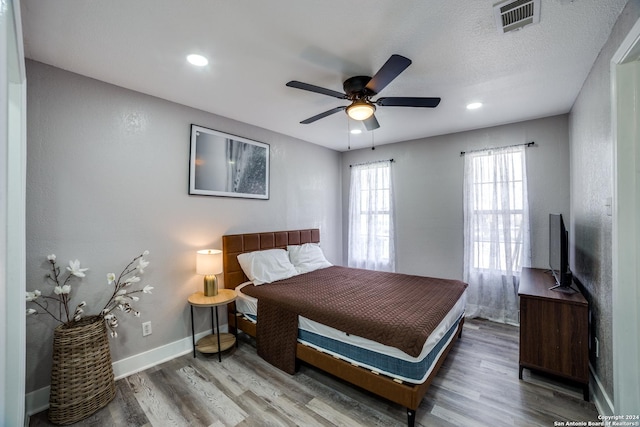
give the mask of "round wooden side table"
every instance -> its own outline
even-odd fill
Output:
[[[191,295],[188,299],[191,310],[191,320],[193,348],[194,359],[196,356],[196,350],[205,353],[217,353],[219,361],[221,362],[221,352],[230,348],[235,344],[237,347],[237,327],[234,334],[226,333],[220,333],[219,329],[218,306],[226,305],[236,300],[237,295],[235,291],[230,289],[219,289],[217,295],[213,296],[205,296],[203,292],[197,292]],[[196,344],[195,336],[193,307],[210,307],[212,318],[212,334],[201,338]]]

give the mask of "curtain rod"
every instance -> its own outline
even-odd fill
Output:
[[[533,140],[532,142],[520,144],[516,144],[500,147],[488,148],[475,150],[463,151],[460,152],[460,156],[464,156],[466,153],[470,153],[483,151],[487,151],[505,148],[520,146],[524,146],[528,147],[535,146],[535,142]]]
[[[385,160],[380,160],[368,162],[361,163],[349,165],[349,167],[356,166],[366,165],[370,164],[386,162],[388,161],[390,162],[394,162],[394,160],[392,157],[391,159]]]

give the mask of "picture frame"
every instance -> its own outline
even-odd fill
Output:
[[[197,195],[261,199],[269,200],[270,148],[268,144],[192,124],[190,135],[189,190],[189,195]]]

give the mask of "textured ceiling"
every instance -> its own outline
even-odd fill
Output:
[[[21,0],[26,57],[90,77],[285,134],[340,151],[347,150],[349,137],[352,149],[371,145],[372,132],[347,137],[348,120],[342,112],[304,126],[299,121],[349,102],[284,86],[287,81],[298,80],[341,92],[344,79],[356,75],[373,75],[394,52],[410,58],[414,63],[382,91],[379,96],[435,96],[443,99],[436,109],[379,107],[376,116],[381,126],[372,135],[377,145],[503,124],[564,113],[569,111],[590,69],[627,0],[541,0],[541,22],[507,34],[497,32],[492,7],[496,0],[296,0],[192,0],[179,2],[162,0],[55,0]],[[209,58],[209,65],[198,70],[184,60],[188,53],[201,53]],[[482,101],[485,107],[470,112],[465,107],[471,101]]]

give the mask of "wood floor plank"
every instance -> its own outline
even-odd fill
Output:
[[[304,384],[318,396],[322,396],[322,399],[341,412],[349,414],[363,425],[370,426],[401,426],[406,424],[406,409],[392,402],[387,401],[353,386],[336,378],[329,376],[318,370],[305,365],[300,369],[301,376],[300,381]]]
[[[144,426],[146,427],[151,425],[146,415],[136,400],[132,390],[124,381],[116,381],[116,395],[113,404],[108,405],[108,408],[115,425],[130,427]]]
[[[173,382],[180,383],[181,379],[185,386],[180,392],[180,396],[184,396],[187,398],[182,400],[191,404],[195,404],[195,407],[190,408],[194,414],[201,414],[205,412],[211,416],[202,420],[202,423],[193,423],[196,425],[208,425],[216,421],[220,421],[224,425],[235,425],[244,420],[247,414],[243,409],[236,404],[232,396],[228,396],[212,383],[207,376],[201,374],[198,370],[194,369],[190,364],[175,371],[176,377]]]
[[[163,425],[170,426],[183,426],[188,425],[188,421],[182,417],[179,410],[175,406],[172,399],[165,396],[149,378],[145,372],[141,372],[125,378],[134,391],[134,396],[147,416],[153,426],[159,426]]]
[[[157,391],[163,394],[166,399],[170,399],[181,416],[191,425],[208,425],[216,421],[216,417],[210,414],[208,404],[215,405],[216,400],[214,399],[205,403],[200,397],[201,391],[198,387],[180,380],[172,366],[167,366],[167,369],[156,371],[148,376],[154,384]],[[238,421],[242,419],[241,416]]]
[[[435,405],[431,412],[434,415],[455,425],[460,426],[469,426],[478,425],[478,420],[470,418],[465,415],[455,411],[447,409],[439,405]]]
[[[117,381],[117,397],[105,408],[74,426],[129,426],[133,427],[198,426],[214,427],[295,426],[327,427],[334,426],[406,426],[406,409],[371,394],[304,364],[296,374],[291,376],[273,367],[256,355],[254,340],[241,334],[240,346],[224,353],[222,363],[215,357],[198,353],[196,358],[189,354]],[[513,426],[553,426],[555,421],[597,421],[597,411],[592,403],[583,401],[581,388],[528,370],[524,371],[523,380],[518,380],[518,327],[468,319],[465,323],[462,339],[455,344],[417,411],[415,424],[419,427],[441,427],[464,426],[480,427]],[[46,410],[31,417],[29,425],[33,427],[50,426]]]
[[[202,366],[216,376],[211,381],[216,381],[221,390],[240,396],[239,390],[243,393],[244,398],[251,397],[251,402],[253,406],[244,404],[244,399],[238,399],[246,411],[250,413],[249,419],[255,419],[255,409],[262,411],[275,410],[281,413],[284,417],[281,423],[286,425],[288,419],[294,425],[301,422],[306,425],[328,426],[332,424],[320,419],[311,411],[305,408],[305,404],[314,397],[306,388],[300,387],[293,377],[278,370],[274,370],[272,366],[263,361],[256,363],[255,354],[251,354],[246,357],[242,357],[242,352],[250,352],[255,353],[255,348],[246,345],[238,351],[238,357],[226,357],[221,364],[213,364],[198,360],[196,362],[198,366]],[[249,365],[242,363],[248,360],[252,361]],[[268,379],[265,386],[264,378]]]
[[[336,409],[321,399],[313,399],[307,406],[320,415],[335,425],[347,427],[358,427],[362,424],[356,419],[352,418],[348,415]]]
[[[287,418],[287,416],[279,411],[268,402],[261,397],[251,391],[248,391],[242,395],[242,403],[245,408],[248,415],[238,426],[254,426],[258,425],[273,426],[292,427],[296,426],[296,422]]]

